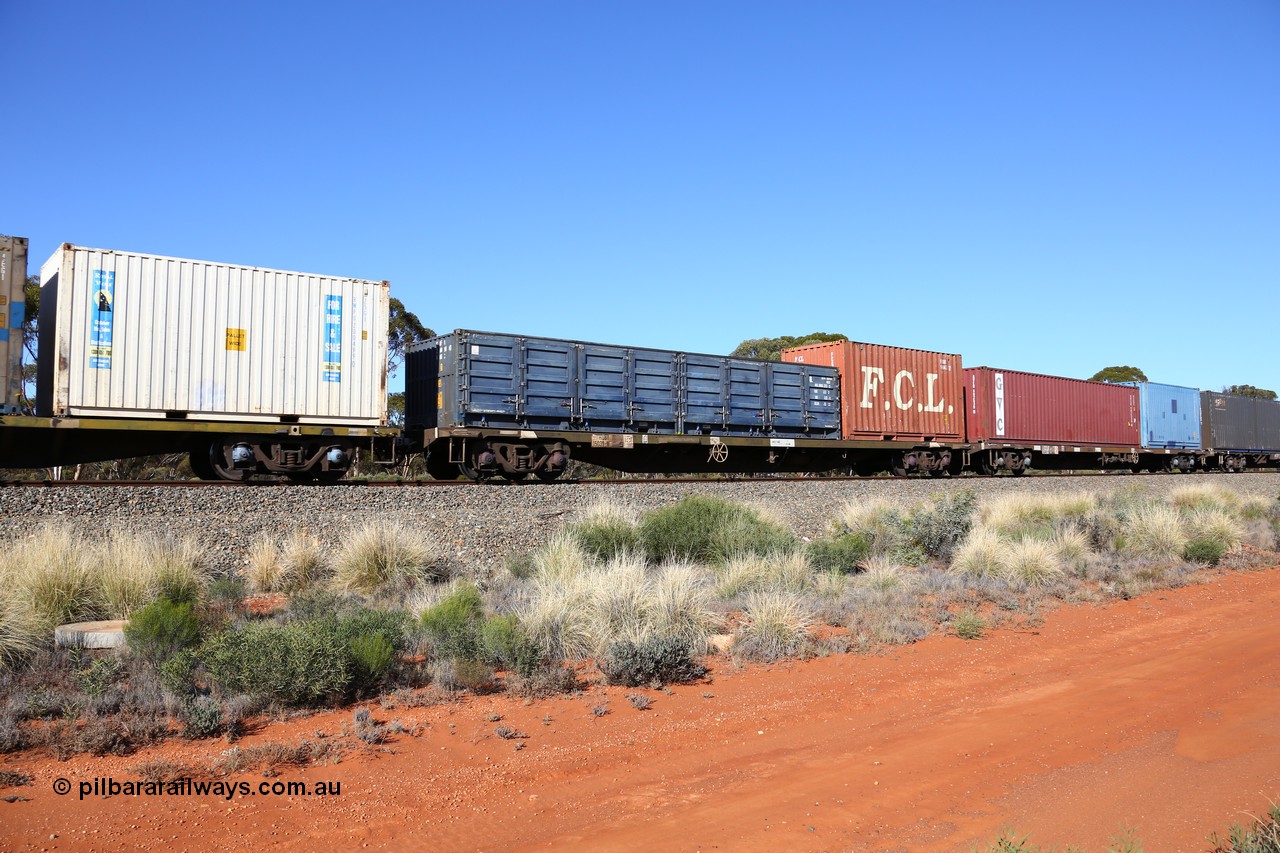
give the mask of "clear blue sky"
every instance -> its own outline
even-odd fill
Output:
[[[536,3],[0,2],[6,45],[0,59],[11,111],[1,146],[6,168],[0,232],[29,236],[34,269],[62,242],[391,281],[394,294],[437,332],[461,327],[720,353],[746,338],[836,330],[858,340],[962,353],[966,363],[1084,377],[1109,364],[1137,364],[1154,380],[1211,388],[1242,382],[1280,390],[1280,4],[1274,0],[1075,2]]]

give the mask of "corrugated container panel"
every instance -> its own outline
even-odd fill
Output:
[[[199,420],[241,420],[376,425],[386,422],[387,283],[73,246],[65,243],[42,267],[40,412],[62,416],[182,417]]]
[[[1280,452],[1280,402],[1253,397],[1232,395],[1205,391],[1202,395],[1203,434],[1206,448],[1222,451]]]
[[[1258,399],[1257,414],[1257,427],[1258,443],[1262,445],[1261,449],[1270,452],[1280,452],[1280,402],[1270,400]]]
[[[966,433],[969,440],[1002,443],[1124,447],[1141,447],[1139,391],[1131,385],[1115,385],[1068,378],[980,367],[965,370]]]
[[[1156,383],[1135,383],[1140,393],[1141,433],[1144,447],[1154,448],[1197,449],[1201,448],[1201,398],[1199,389]]]
[[[28,242],[26,238],[0,235],[0,394],[0,412],[17,410],[22,394],[23,327],[25,319],[25,303],[24,286],[27,274]]]
[[[702,433],[721,435],[761,435],[830,438],[839,437],[838,387],[835,370],[716,356],[462,330],[411,347],[407,356],[406,409],[408,423],[428,427],[465,427],[574,430],[601,432]]]
[[[850,439],[916,441],[958,441],[963,439],[962,362],[960,355],[849,341],[836,341],[783,350],[783,362],[836,367],[840,373],[840,394],[844,437]]]

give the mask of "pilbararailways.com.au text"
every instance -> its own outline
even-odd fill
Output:
[[[266,796],[304,797],[309,796],[341,796],[341,781],[324,781],[308,782],[276,780],[257,783],[203,780],[196,780],[186,777],[168,781],[117,781],[108,777],[100,777],[92,780],[78,782],[79,799],[126,797],[138,798],[153,797],[192,797],[211,796],[229,800],[237,797]],[[59,778],[53,783],[54,791],[62,795],[70,792],[69,780]]]

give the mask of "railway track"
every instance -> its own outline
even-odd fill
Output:
[[[167,480],[0,480],[0,488],[59,488],[148,487],[200,488],[211,487],[260,488],[281,487],[328,488],[336,485],[374,488],[389,487],[512,487],[549,485],[533,481],[513,482],[499,479],[479,481],[461,480],[370,480],[357,478],[329,483],[262,480],[245,481]],[[967,473],[958,477],[930,478],[916,475],[864,477],[853,476],[835,477],[780,476],[764,477],[726,477],[715,479],[705,479],[694,477],[673,477],[642,479],[559,479],[556,484],[571,485],[642,485],[692,483],[698,482],[715,483],[842,482],[873,482],[896,481],[938,482],[1001,479],[1025,481],[1052,478],[1073,478],[1151,476],[1183,476],[1173,472],[1135,474],[1126,471],[1061,472],[1039,472],[1028,477],[1013,477],[1007,474],[988,475]],[[1229,472],[1196,472],[1200,476],[1229,476]]]

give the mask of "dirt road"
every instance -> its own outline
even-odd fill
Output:
[[[881,657],[844,655],[799,664],[737,671],[720,662],[708,683],[651,691],[651,709],[636,711],[616,687],[526,704],[506,696],[478,697],[450,706],[375,712],[376,718],[426,726],[418,736],[399,735],[386,751],[351,755],[337,765],[283,770],[277,780],[244,773],[232,781],[341,781],[338,797],[215,796],[78,799],[78,783],[98,777],[131,778],[126,769],[159,755],[200,767],[214,761],[225,742],[176,742],[128,758],[54,760],[12,755],[2,767],[36,774],[31,787],[3,789],[30,800],[0,804],[0,849],[234,849],[247,848],[485,850],[967,851],[1011,825],[1043,845],[1077,844],[1099,851],[1120,826],[1135,827],[1149,852],[1204,850],[1206,837],[1280,794],[1280,570],[1221,576],[1210,583],[1105,606],[1056,610],[1034,631],[994,633],[977,642],[936,637]],[[244,744],[339,734],[349,711],[265,726]],[[74,791],[61,798],[50,790],[55,777],[68,778]],[[494,734],[502,725],[528,737],[506,740]]]

